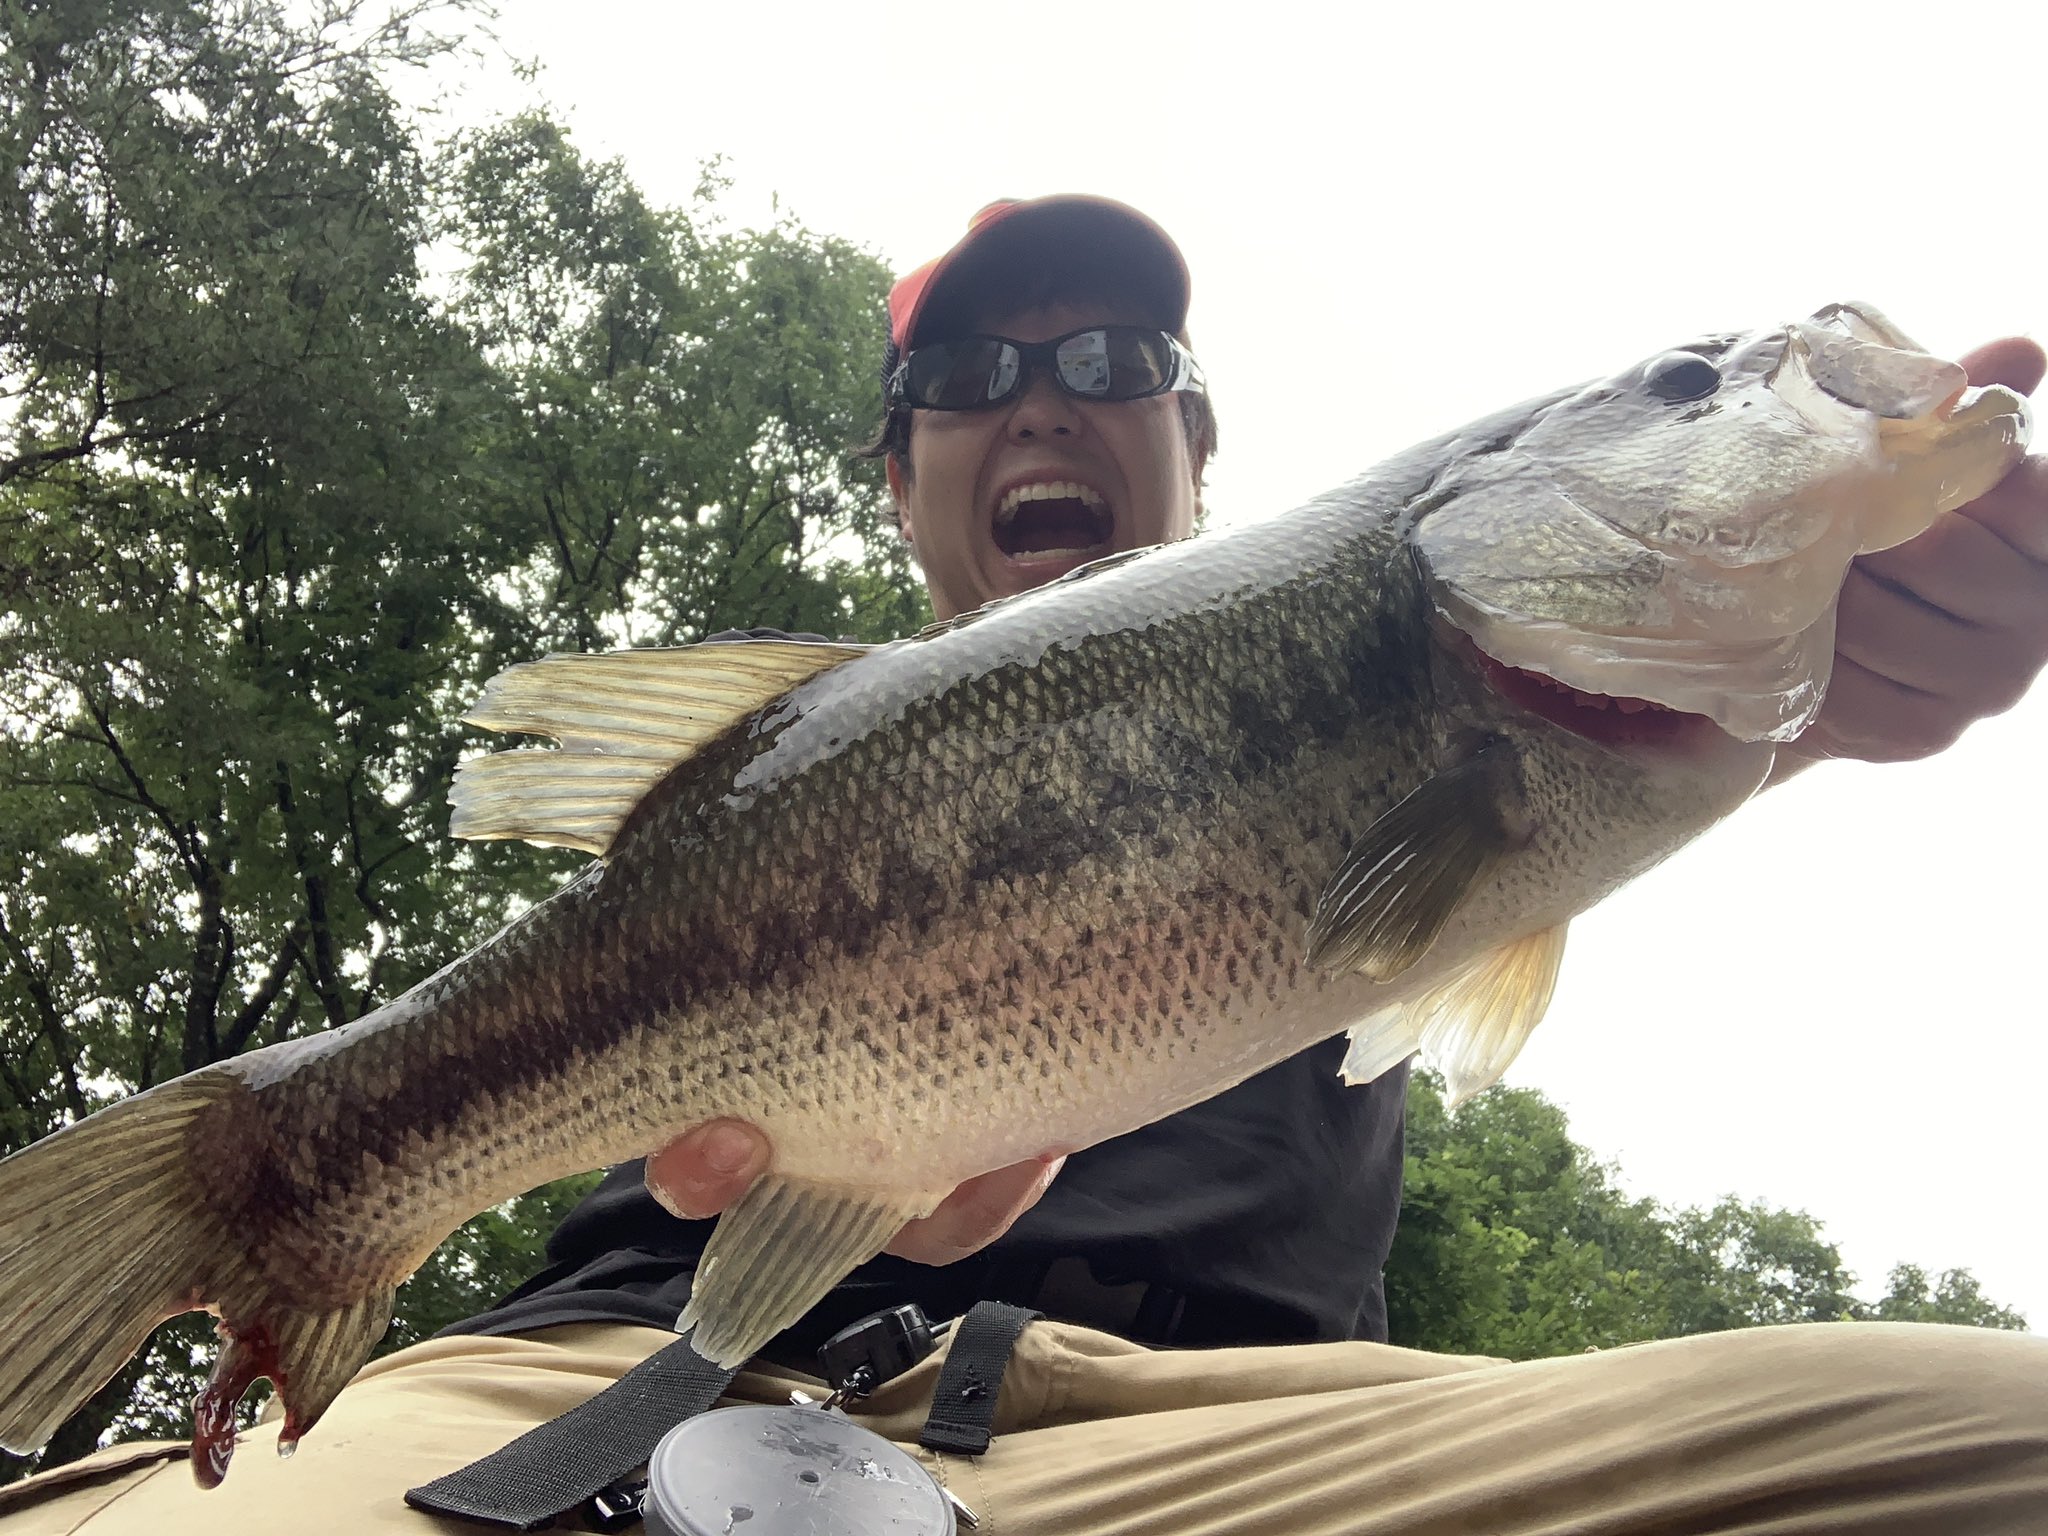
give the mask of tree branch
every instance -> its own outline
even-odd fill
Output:
[[[202,885],[208,876],[207,862],[190,825],[181,825],[168,808],[157,801],[113,729],[110,712],[82,688],[80,694],[85,710],[99,730],[98,741],[64,730],[59,734],[105,746],[135,792],[139,803],[155,817],[177,848],[195,885]]]
[[[321,1003],[331,1025],[345,1024],[351,1017],[331,930],[326,883],[315,867],[298,819],[288,763],[280,759],[276,764],[276,796],[285,828],[287,845],[292,854],[306,899],[307,936],[310,940],[310,952],[302,945],[299,952],[303,971]]]
[[[82,1118],[90,1111],[77,1077],[78,1048],[65,1027],[62,1014],[46,978],[0,912],[0,946],[8,955],[38,1016],[41,1035],[49,1045],[55,1060],[66,1106],[76,1118]]]
[[[288,931],[271,966],[259,983],[255,992],[236,1014],[221,1040],[222,1056],[232,1056],[244,1050],[281,992],[301,957],[300,943],[307,925],[299,921]]]

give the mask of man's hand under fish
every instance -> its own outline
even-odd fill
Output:
[[[1903,545],[1856,559],[1840,598],[1833,678],[1819,717],[1781,757],[1775,780],[1826,757],[1902,762],[1946,749],[1973,722],[2013,707],[2048,662],[2048,457],[2024,458],[1996,488]],[[1064,1160],[1032,1159],[976,1177],[960,1186],[930,1217],[907,1223],[886,1251],[930,1265],[953,1262],[997,1240],[1041,1197]],[[649,1192],[678,1216],[705,1220],[724,1211],[772,1164],[769,1138],[746,1122],[726,1119],[695,1127],[647,1161]],[[2032,339],[2013,337],[1992,342],[1960,358],[1972,385],[1998,384],[2032,395],[2048,370],[2048,354]]]
[[[975,1177],[959,1185],[931,1215],[907,1222],[884,1251],[923,1264],[945,1264],[968,1256],[1002,1236],[1043,1195],[1064,1162],[1064,1157],[1032,1158]],[[665,1208],[685,1219],[709,1219],[733,1204],[772,1165],[772,1147],[766,1135],[743,1120],[722,1119],[694,1128],[647,1160],[647,1188]]]

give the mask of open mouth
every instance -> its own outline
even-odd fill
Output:
[[[1588,739],[1608,745],[1646,744],[1672,741],[1681,734],[1713,725],[1706,717],[1677,710],[1649,700],[1583,692],[1544,674],[1503,664],[1481,652],[1478,659],[1489,682],[1510,703]]]
[[[1110,553],[1114,535],[1114,517],[1106,500],[1091,487],[1071,480],[1014,486],[999,502],[994,521],[994,540],[1001,553],[1014,560],[1029,562],[1082,561]]]

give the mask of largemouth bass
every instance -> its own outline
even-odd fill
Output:
[[[741,1362],[966,1178],[1031,1156],[1093,1144],[1195,1103],[1322,1039],[1349,1031],[1346,1076],[1366,1081],[1420,1049],[1463,1097],[1499,1078],[1547,1006],[1568,920],[1741,805],[1821,703],[1836,601],[1850,559],[1903,540],[1998,482],[2024,448],[2025,402],[1916,349],[1872,311],[1838,306],[1787,327],[1707,338],[1445,435],[1265,525],[1113,559],[920,636],[876,648],[769,643],[546,659],[497,678],[470,719],[560,742],[479,759],[457,778],[455,832],[565,843],[597,856],[565,889],[432,978],[352,1025],[215,1064],[121,1102],[0,1162],[0,1443],[35,1448],[173,1314],[213,1310],[224,1345],[195,1407],[194,1465],[204,1483],[224,1474],[240,1395],[268,1375],[284,1403],[283,1450],[312,1427],[385,1330],[395,1288],[460,1221],[539,1182],[645,1153],[712,1116],[748,1118],[773,1138],[774,1167],[719,1221],[680,1325],[711,1360]]]

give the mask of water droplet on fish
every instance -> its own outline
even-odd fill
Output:
[[[282,1459],[289,1459],[296,1453],[298,1441],[288,1441],[280,1439],[277,1443],[277,1454]]]

